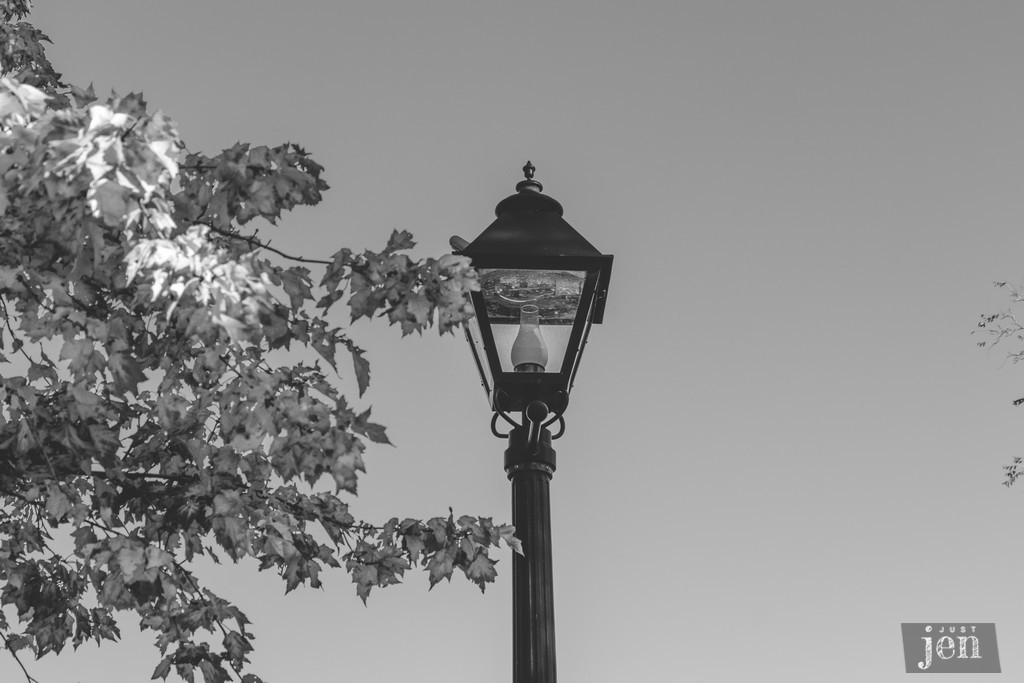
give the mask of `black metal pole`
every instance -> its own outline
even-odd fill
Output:
[[[509,435],[509,447],[505,452],[505,470],[512,485],[512,518],[517,537],[522,541],[524,555],[513,555],[513,683],[556,683],[550,496],[550,481],[555,470],[555,452],[551,446],[551,433],[540,426],[548,407],[534,403],[524,411],[524,425],[513,429]]]

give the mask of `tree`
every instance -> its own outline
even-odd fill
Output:
[[[298,145],[236,145],[212,157],[186,152],[172,119],[148,109],[138,93],[99,100],[91,90],[64,83],[45,56],[46,37],[27,22],[28,0],[0,0],[2,65],[0,90],[0,365],[0,606],[0,635],[12,655],[28,650],[38,657],[86,642],[118,638],[117,614],[133,611],[144,630],[152,630],[161,656],[152,677],[165,679],[171,671],[191,683],[198,669],[206,683],[261,680],[246,668],[252,632],[242,610],[203,587],[191,564],[198,555],[254,558],[283,577],[286,593],[303,584],[318,588],[323,567],[345,567],[364,603],[373,588],[398,583],[406,570],[418,565],[428,572],[431,587],[459,570],[483,590],[496,576],[489,549],[503,542],[519,551],[513,527],[473,516],[358,522],[337,494],[355,494],[365,441],[388,444],[385,429],[351,407],[332,379],[341,357],[349,357],[361,397],[371,376],[363,350],[325,316],[342,300],[352,321],[384,315],[406,335],[433,326],[446,333],[472,315],[466,293],[478,286],[467,259],[450,255],[416,262],[403,253],[415,244],[407,232],[394,232],[381,252],[339,250],[328,260],[304,258],[279,251],[250,226],[259,218],[274,224],[286,209],[318,203],[326,187],[320,166]],[[297,364],[276,362],[293,347],[316,351]],[[317,284],[310,266],[323,271]]]
[[[976,344],[982,348],[994,346],[1001,343],[1018,345],[1007,350],[1007,357],[1014,364],[1024,361],[1024,324],[1018,319],[1016,307],[1024,302],[1024,286],[1014,286],[1004,282],[995,282],[996,287],[1009,290],[1010,307],[997,313],[982,315],[974,333],[984,333],[989,337]],[[1004,485],[1009,487],[1024,475],[1024,456],[1015,456],[1012,463],[1003,467],[1005,476]],[[1024,404],[1024,396],[1013,400],[1014,407]]]

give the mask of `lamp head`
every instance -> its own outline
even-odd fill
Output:
[[[523,180],[516,185],[517,193],[502,200],[495,208],[496,220],[471,242],[454,236],[450,241],[455,253],[469,256],[479,275],[481,288],[471,294],[476,316],[467,327],[467,334],[493,410],[520,410],[534,400],[556,402],[568,396],[591,325],[602,323],[613,256],[602,254],[563,219],[563,207],[552,197],[542,194],[542,185],[533,179],[535,167],[527,161]]]

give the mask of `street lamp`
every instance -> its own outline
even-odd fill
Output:
[[[479,276],[480,290],[471,294],[476,316],[465,330],[492,410],[491,432],[509,441],[503,466],[512,484],[512,518],[525,555],[513,555],[513,683],[552,683],[556,682],[549,485],[555,469],[555,452],[550,443],[564,434],[564,412],[591,325],[602,322],[613,256],[601,254],[562,218],[563,209],[556,200],[541,193],[542,185],[533,179],[535,169],[529,161],[523,169],[526,179],[516,184],[517,193],[501,201],[495,209],[497,219],[472,242],[453,236],[450,241],[455,253],[471,257]],[[501,434],[497,428],[499,417],[512,425],[508,434]],[[558,421],[559,431],[553,437],[548,427]],[[518,412],[523,416],[518,423],[509,414]]]

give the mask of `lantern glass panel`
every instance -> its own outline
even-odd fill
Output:
[[[557,373],[561,371],[581,300],[587,272],[550,269],[503,269],[483,268],[478,270],[482,294],[497,355],[501,364],[500,372],[536,372]]]
[[[480,373],[482,383],[485,391],[489,396],[494,386],[494,381],[490,366],[488,362],[485,344],[480,329],[479,322],[479,318],[474,316],[466,324],[466,335],[471,347],[475,362]]]

